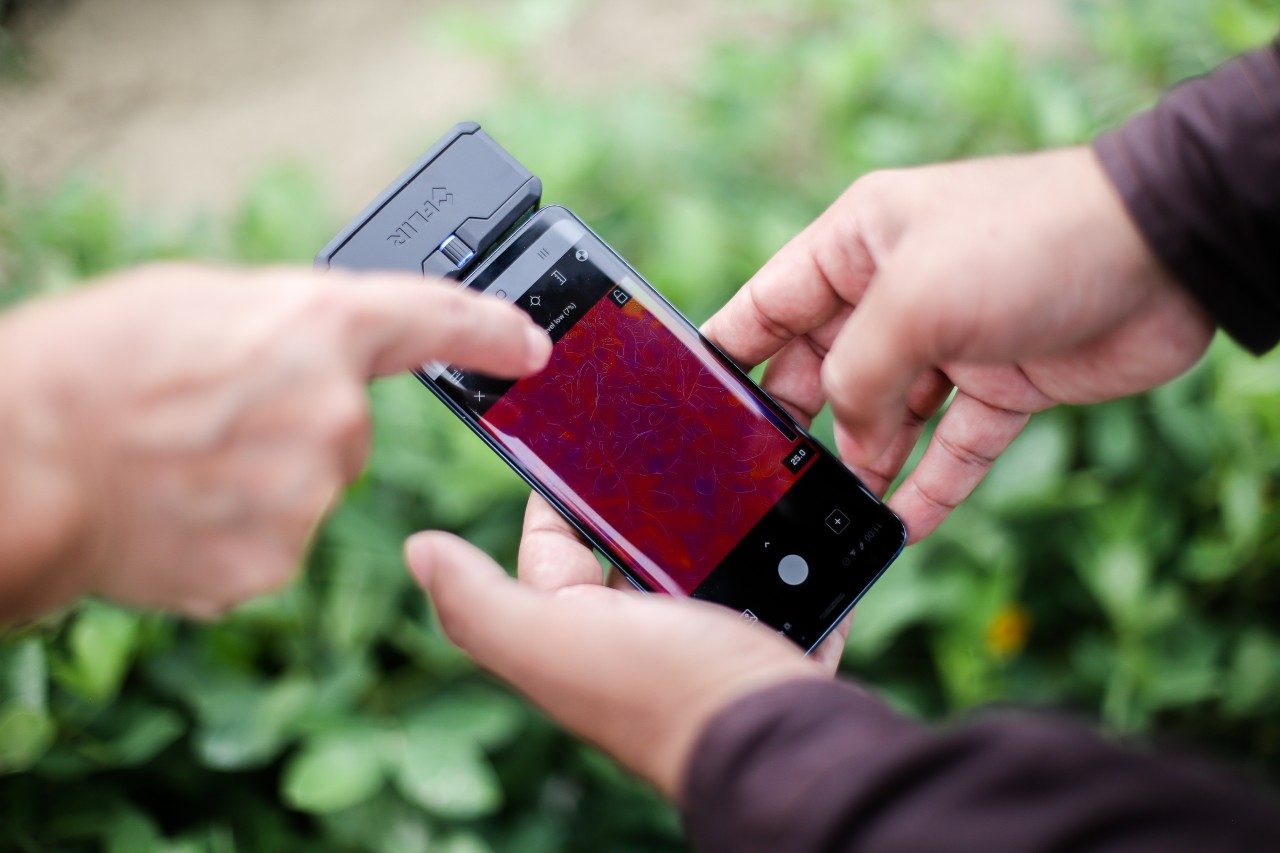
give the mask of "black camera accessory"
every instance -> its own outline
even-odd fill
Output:
[[[537,209],[541,196],[541,182],[474,122],[457,124],[335,237],[316,257],[317,266],[359,270],[388,269],[418,272],[435,277],[461,278],[520,218]]]

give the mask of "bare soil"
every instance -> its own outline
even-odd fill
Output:
[[[444,47],[432,35],[446,15],[505,16],[513,4],[490,0],[162,0],[65,0],[19,11],[14,34],[28,54],[31,73],[27,80],[0,82],[0,174],[26,185],[45,188],[76,172],[116,188],[135,209],[180,215],[227,208],[266,163],[293,160],[326,175],[330,196],[341,211],[355,209],[443,129],[482,110],[503,94],[504,76],[497,63]],[[686,86],[709,40],[760,27],[761,15],[732,0],[611,0],[578,3],[539,36],[539,72],[549,84],[584,93],[644,81]],[[1035,50],[1054,49],[1071,33],[1055,0],[933,0],[933,14],[962,37],[999,26]]]

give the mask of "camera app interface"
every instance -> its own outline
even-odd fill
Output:
[[[854,556],[864,556],[875,535],[859,551],[847,529],[875,527],[864,517],[875,503],[841,467],[806,438],[707,348],[698,335],[576,220],[561,218],[523,247],[512,247],[470,285],[516,303],[549,332],[555,344],[549,365],[539,374],[512,382],[438,366],[431,373],[439,388],[476,416],[481,426],[655,590],[711,598],[792,631],[785,612],[797,596],[828,595],[853,573]],[[819,564],[837,568],[824,583],[810,579]],[[763,600],[777,602],[777,614],[760,613]],[[792,500],[788,494],[802,481],[806,486]]]

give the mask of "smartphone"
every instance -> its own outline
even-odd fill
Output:
[[[907,532],[898,518],[584,223],[564,207],[550,206],[533,213],[463,279],[463,286],[513,302],[547,330],[555,345],[548,366],[538,374],[511,382],[441,364],[424,367],[418,377],[637,586],[644,590],[703,599],[732,608],[746,620],[764,622],[808,651],[823,640],[902,550]]]

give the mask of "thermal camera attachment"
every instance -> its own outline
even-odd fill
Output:
[[[541,181],[492,139],[478,124],[470,122],[458,124],[347,225],[318,255],[315,262],[322,268],[412,271],[435,277],[460,279],[522,218],[537,209],[541,196]]]

